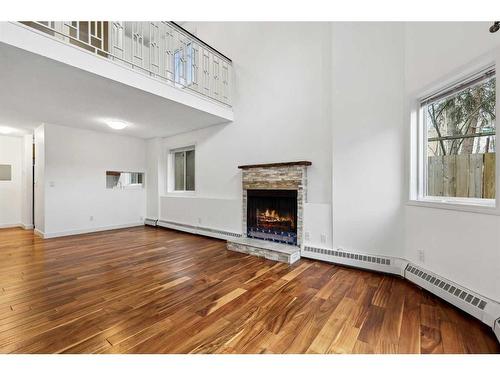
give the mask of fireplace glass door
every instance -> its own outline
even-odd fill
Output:
[[[247,237],[262,239],[286,244],[297,245],[297,190],[247,190]]]

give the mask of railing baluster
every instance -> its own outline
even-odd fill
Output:
[[[205,48],[203,51],[203,70],[204,78],[203,87],[205,94],[205,95],[209,96],[210,94],[210,57],[209,53]]]

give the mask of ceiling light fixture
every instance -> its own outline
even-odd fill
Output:
[[[129,125],[126,123],[121,121],[109,120],[106,122],[109,127],[116,130],[121,130],[127,127]]]
[[[0,134],[10,134],[16,131],[16,129],[10,127],[4,126],[0,126]]]

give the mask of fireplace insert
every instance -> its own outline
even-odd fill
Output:
[[[247,237],[262,239],[286,244],[297,245],[297,190],[247,190]]]

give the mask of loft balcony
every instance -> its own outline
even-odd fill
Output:
[[[69,21],[65,22],[47,21],[30,21],[21,23],[71,45],[79,47],[102,58],[106,58],[177,88],[230,107],[231,103],[230,96],[231,90],[230,83],[232,64],[231,60],[175,23],[163,21],[158,22],[86,21]]]
[[[148,130],[137,135],[145,138],[163,136],[233,121],[232,98],[233,73],[232,60],[173,22],[71,21],[24,21],[20,22],[0,22],[0,59],[4,68],[0,76],[5,84],[4,103],[11,108],[7,114],[16,112],[26,117],[22,104],[13,100],[30,92],[37,91],[37,99],[30,107],[31,123],[50,122],[65,117],[72,119],[86,113],[95,112],[96,116],[104,112],[102,103],[109,101],[109,111],[103,115],[118,117],[124,112],[130,115],[132,121],[145,123],[144,129],[149,126]],[[48,114],[48,110],[55,102],[60,103],[57,119],[55,112]],[[84,124],[74,126],[96,128],[89,117]],[[120,107],[112,102],[119,97],[125,98]],[[151,112],[139,118],[135,115],[147,109]],[[0,120],[13,121],[19,119],[12,116]]]

